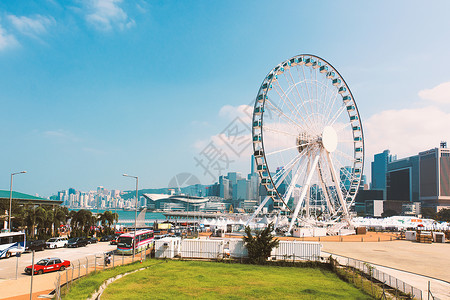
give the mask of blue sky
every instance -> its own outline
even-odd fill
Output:
[[[87,191],[102,185],[109,189],[132,189],[134,183],[120,174],[127,173],[139,176],[141,188],[165,187],[174,175],[184,172],[194,173],[204,184],[212,181],[194,161],[211,140],[227,151],[218,141],[219,134],[252,102],[265,75],[280,62],[300,53],[312,53],[324,58],[337,68],[351,88],[361,114],[366,140],[366,162],[370,162],[374,154],[387,148],[402,157],[437,146],[441,140],[450,140],[450,37],[450,2],[387,1],[142,1],[86,0],[68,1],[11,1],[0,2],[0,168],[0,189],[9,189],[10,173],[27,169],[28,174],[15,176],[14,190],[47,196],[70,187]],[[229,152],[232,162],[225,171],[249,172],[249,150],[239,154]]]

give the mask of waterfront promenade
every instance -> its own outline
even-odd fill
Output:
[[[322,254],[325,256],[330,255],[338,257],[341,264],[346,264],[347,257],[370,263],[377,269],[397,278],[423,291],[424,299],[427,299],[426,292],[428,289],[428,283],[430,280],[432,294],[440,299],[450,299],[450,262],[446,256],[450,249],[450,244],[435,243],[431,244],[425,244],[402,240],[393,240],[395,241],[375,242],[323,242]]]
[[[387,233],[368,233],[364,235],[357,235],[341,237],[330,236],[321,238],[322,250],[322,256],[326,257],[332,255],[337,258],[341,264],[345,264],[348,257],[372,264],[377,269],[422,290],[425,300],[429,280],[431,284],[431,292],[440,299],[450,299],[450,262],[445,256],[449,249],[450,244],[423,244],[402,240],[397,240],[395,234]],[[2,299],[29,299],[30,277],[23,275],[18,280],[10,279],[0,280],[0,290],[2,290]],[[37,300],[37,296],[44,294],[53,289],[58,272],[34,277],[33,291],[35,291],[33,298]],[[302,240],[301,238],[283,237],[282,240]],[[57,250],[63,252],[75,249],[50,250],[56,255]],[[102,260],[98,260],[98,267],[102,268]],[[14,258],[7,260],[1,262],[14,262]],[[96,248],[101,245],[96,246],[92,245],[88,247]],[[96,252],[101,249],[92,249]],[[312,239],[318,240],[318,238],[307,238]],[[90,268],[94,267],[90,263]],[[120,260],[116,261],[121,264]]]

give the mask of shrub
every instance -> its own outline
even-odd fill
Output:
[[[248,225],[245,229],[245,234],[247,235],[243,237],[244,243],[248,251],[248,255],[250,263],[260,264],[264,264],[270,255],[273,248],[279,246],[279,241],[272,234],[273,229],[273,225],[271,222],[267,227],[262,230],[256,232],[255,236],[252,235],[250,227]]]

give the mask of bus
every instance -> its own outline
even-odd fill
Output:
[[[12,255],[14,255],[19,252],[21,253],[24,252],[25,248],[25,244],[26,240],[25,233],[21,232],[8,232],[4,233],[0,233],[0,258],[4,258],[4,257],[8,258]]]
[[[154,235],[153,230],[137,230],[136,233],[137,243],[134,242],[134,231],[123,234],[119,236],[117,244],[117,254],[126,254],[130,255],[133,254],[133,247],[135,247],[135,253],[142,251],[144,251],[149,248],[152,248],[154,243]]]

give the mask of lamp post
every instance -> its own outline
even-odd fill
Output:
[[[126,174],[123,174],[123,176],[128,177],[135,178],[136,180],[136,191],[135,208],[135,214],[134,231],[134,237],[133,254],[133,260],[134,262],[135,254],[136,243],[137,241],[136,236],[137,218],[137,211],[138,193],[138,176],[134,176]]]
[[[8,223],[8,232],[11,232],[11,219],[12,201],[12,193],[13,177],[14,175],[26,173],[26,171],[20,171],[22,172],[11,173],[10,188],[10,196],[8,217],[9,218]]]

